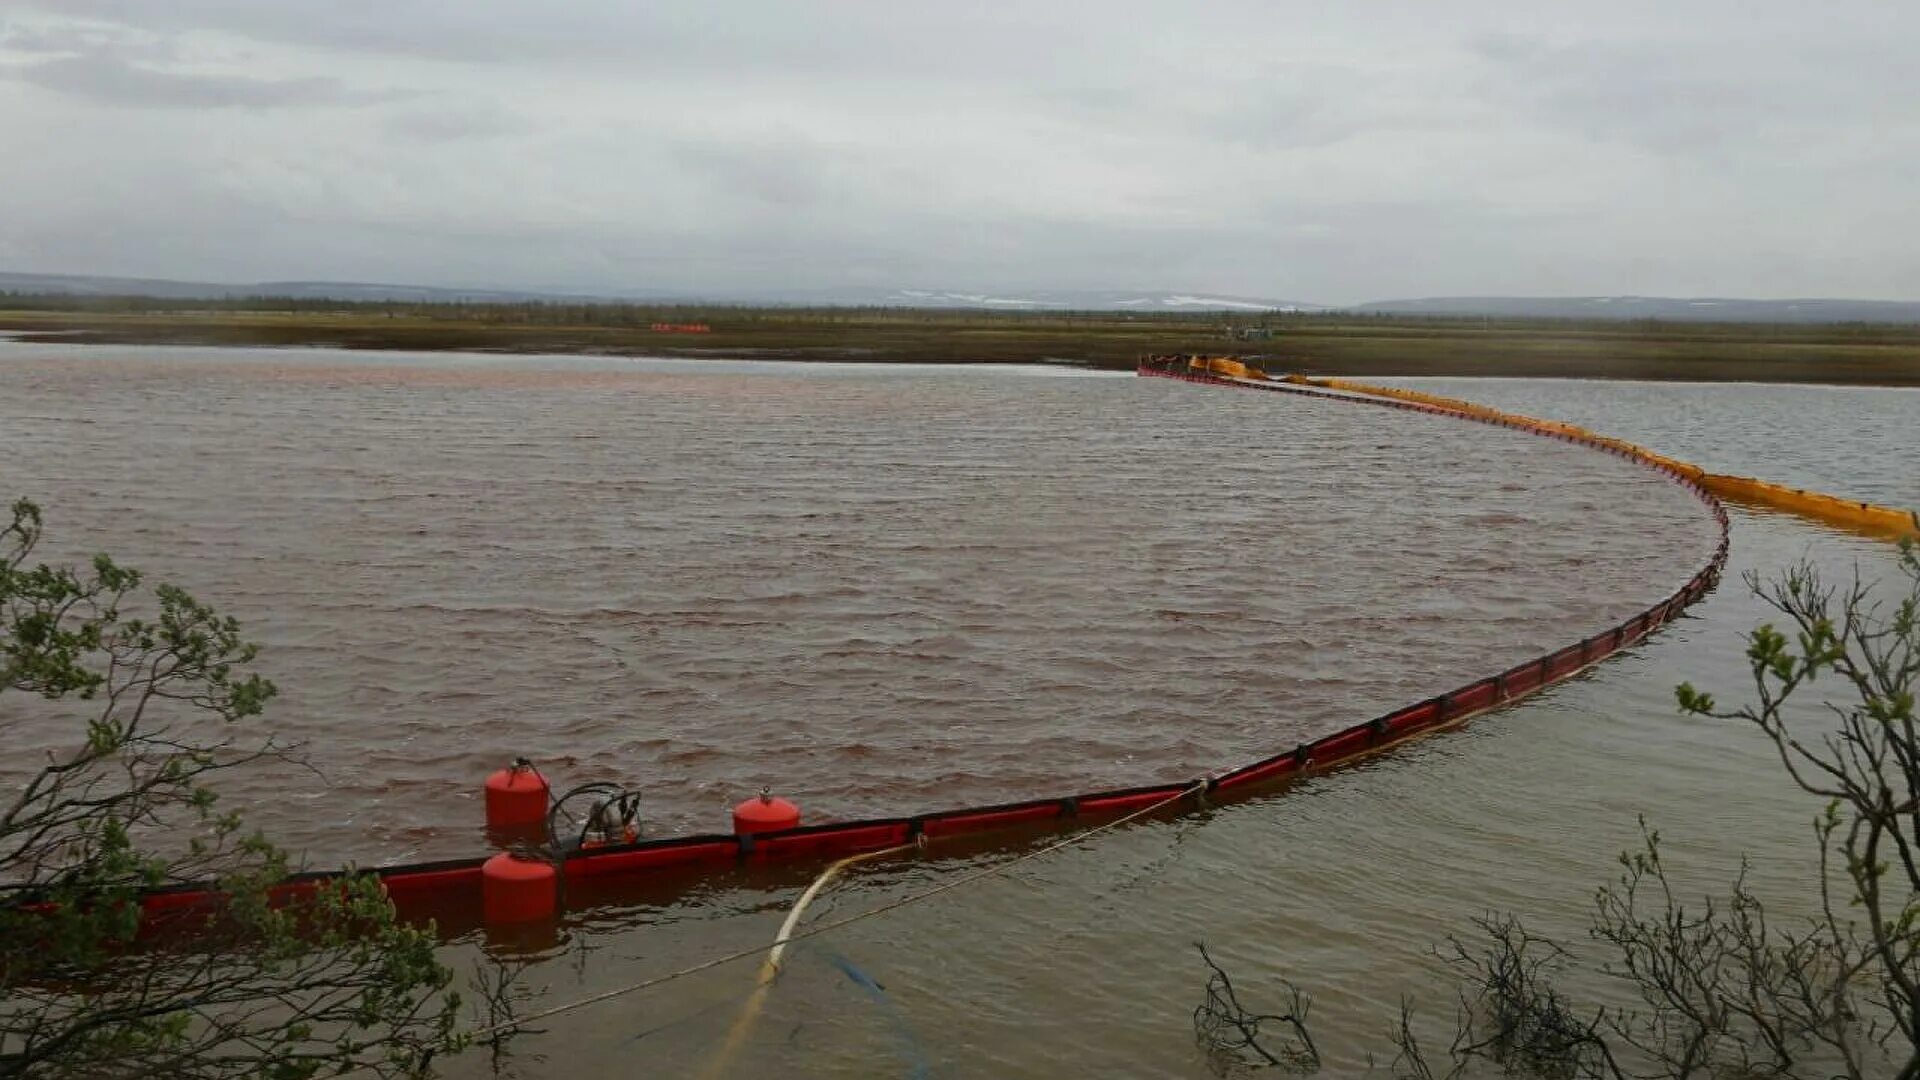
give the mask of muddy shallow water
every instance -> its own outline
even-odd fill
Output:
[[[1689,496],[1609,457],[1480,425],[1167,383],[1014,369],[914,369],[0,345],[0,480],[45,502],[63,553],[106,548],[240,614],[268,646],[263,662],[285,689],[271,716],[306,737],[326,776],[288,770],[240,786],[255,815],[325,859],[472,853],[478,775],[511,752],[542,754],[569,778],[642,781],[656,830],[719,826],[734,795],[776,781],[820,816],[1061,790],[1200,770],[1352,719],[1586,633],[1666,592],[1708,554],[1713,533]],[[1835,574],[1890,572],[1889,547],[1779,515],[1736,511],[1728,581],[1684,618],[1572,682],[1447,734],[1271,796],[1117,830],[938,897],[797,945],[727,1076],[1210,1076],[1190,1029],[1206,976],[1192,943],[1204,939],[1253,1009],[1283,1006],[1282,976],[1313,993],[1312,1027],[1334,1077],[1383,1066],[1403,996],[1444,1046],[1454,986],[1431,950],[1486,909],[1523,911],[1530,927],[1580,947],[1588,902],[1646,815],[1686,889],[1721,887],[1748,854],[1752,884],[1789,914],[1814,871],[1808,823],[1820,807],[1782,786],[1772,750],[1745,728],[1678,718],[1671,688],[1687,678],[1733,703],[1743,695],[1740,633],[1763,616],[1737,579],[1809,556]],[[1912,457],[1920,392],[1514,380],[1406,380],[1412,385],[1587,425],[1707,464],[1883,502],[1920,503]],[[576,1000],[769,942],[809,872],[750,867],[570,917],[522,978],[537,1007]],[[547,1019],[508,1059],[510,1074],[701,1075],[755,987],[749,961]],[[807,924],[866,910],[1032,850],[1014,843],[998,851],[944,850],[862,866],[821,895]],[[20,768],[55,731],[15,711],[5,765]],[[1618,1002],[1619,986],[1573,972],[1561,984],[1584,1002]],[[443,951],[461,968],[497,946],[476,932]],[[484,1054],[445,1062],[453,1075],[491,1076]]]
[[[728,804],[768,784],[800,801],[812,820],[922,810],[1189,777],[1254,758],[1525,659],[1609,625],[1671,590],[1707,556],[1714,532],[1693,498],[1647,471],[1604,455],[1502,429],[1275,396],[1209,393],[1131,377],[1005,367],[931,368],[0,345],[0,450],[6,490],[45,504],[53,555],[106,550],[236,615],[264,647],[261,666],[282,688],[270,717],[313,767],[258,769],[223,786],[253,821],[318,864],[459,856],[479,851],[477,785],[488,770],[525,753],[563,783],[615,779],[642,785],[652,835],[724,828]],[[37,715],[20,745],[58,743],[52,716]]]
[[[1244,1005],[1260,1012],[1286,1008],[1285,978],[1312,995],[1310,1025],[1331,1076],[1392,1076],[1390,1033],[1405,1002],[1430,1050],[1449,1040],[1458,984],[1435,953],[1486,911],[1511,911],[1582,958],[1555,982],[1581,1009],[1634,1003],[1624,984],[1600,975],[1586,929],[1594,887],[1613,878],[1643,819],[1662,834],[1664,857],[1685,900],[1724,892],[1745,857],[1747,880],[1782,921],[1806,910],[1817,865],[1810,825],[1823,805],[1784,783],[1773,747],[1746,726],[1679,717],[1672,688],[1688,679],[1731,705],[1747,695],[1741,635],[1767,616],[1739,581],[1808,558],[1835,577],[1892,575],[1892,547],[1790,517],[1735,509],[1727,580],[1682,619],[1569,683],[1448,733],[1266,797],[1111,831],[1028,864],[1007,864],[1033,844],[984,853],[946,850],[864,866],[833,883],[802,923],[814,927],[997,867],[1006,872],[795,945],[742,1050],[722,1069],[722,1047],[754,991],[754,960],[718,968],[558,1017],[511,1055],[515,1075],[544,1076],[562,1067],[654,1076],[1214,1077],[1193,1039],[1192,1017],[1207,978],[1195,941],[1230,969]],[[1730,470],[1771,476],[1842,494],[1895,501],[1916,482],[1908,453],[1920,428],[1920,392],[1518,380],[1405,380],[1408,384],[1543,415],[1566,417]],[[572,916],[526,976],[540,1007],[574,1001],[769,942],[809,875],[746,868],[690,890]],[[462,964],[495,947],[476,934],[446,951]],[[1175,386],[1166,395],[1267,399]],[[459,1075],[488,1076],[485,1060],[466,1060]],[[1476,633],[1465,613],[1442,632]]]

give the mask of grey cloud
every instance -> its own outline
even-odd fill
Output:
[[[251,108],[367,104],[392,98],[389,94],[354,91],[337,79],[324,77],[276,78],[164,71],[98,52],[14,65],[7,69],[15,79],[55,92],[120,107],[186,109]]]
[[[398,111],[388,117],[384,126],[389,134],[402,139],[442,142],[501,138],[530,132],[535,126],[532,120],[520,113],[493,103],[471,102],[448,104],[430,102]]]
[[[781,68],[822,72],[912,62],[900,49],[874,50],[868,35],[835,33],[830,18],[802,6],[749,2],[725,5],[633,3],[628,0],[571,0],[561,5],[481,4],[460,0],[421,0],[401,5],[335,4],[322,11],[302,3],[276,3],[265,0],[23,0],[47,13],[84,17],[158,33],[217,31],[280,44],[415,59],[513,65],[555,62],[569,67],[644,64],[660,70]],[[974,26],[989,33],[994,22],[957,10],[944,13],[929,9],[916,16],[941,25],[922,42],[927,57],[951,56],[955,36]],[[844,8],[863,22],[903,22],[882,5],[851,4]]]
[[[1920,295],[1920,259],[1901,238],[1920,233],[1920,143],[1902,49],[1920,30],[1920,5],[1834,0],[1815,17],[1787,0],[1632,0],[1544,5],[1513,0],[1335,5],[1258,0],[1067,0],[1041,5],[580,0],[537,6],[503,0],[314,4],[294,0],[14,0],[0,52],[0,183],[16,212],[0,217],[0,254],[39,270],[257,279],[331,277],[592,289],[666,287],[742,289],[865,283],[968,288],[1175,288],[1336,301],[1396,294],[1535,291]]]
[[[28,25],[16,23],[0,23],[0,51],[23,54],[68,56],[106,51],[125,59],[143,62],[169,62],[177,59],[177,51],[169,38],[113,24],[56,24]]]
[[[1783,138],[1801,139],[1806,133],[1885,113],[1885,91],[1902,78],[1909,60],[1885,55],[1871,39],[1838,48],[1814,35],[1802,42],[1744,41],[1739,27],[1728,27],[1715,41],[1626,39],[1561,42],[1535,36],[1492,34],[1477,38],[1471,49],[1488,65],[1491,77],[1481,84],[1489,96],[1555,126],[1595,138],[1625,141],[1665,154],[1710,153]]]
[[[767,208],[789,212],[805,208],[850,187],[848,152],[801,139],[760,138],[744,140],[682,139],[672,145],[674,161],[710,183]]]
[[[1731,125],[1750,111],[1766,109],[1763,103],[1751,101],[1755,88],[1719,83],[1680,55],[1644,45],[1610,44],[1557,45],[1539,40],[1497,35],[1479,40],[1475,49],[1495,70],[1491,93],[1523,110],[1567,126],[1590,137],[1634,142],[1664,153],[1711,147],[1733,133]]]

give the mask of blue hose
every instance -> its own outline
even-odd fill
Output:
[[[843,956],[836,953],[829,956],[831,960],[851,982],[858,986],[886,1012],[901,1043],[910,1068],[907,1075],[915,1080],[925,1080],[930,1074],[930,1066],[916,1040],[904,1014],[880,984]]]

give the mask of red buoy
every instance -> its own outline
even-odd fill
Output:
[[[558,893],[556,868],[548,862],[501,852],[487,860],[482,867],[482,894],[484,918],[489,924],[529,922],[551,918],[556,913]]]
[[[794,828],[800,824],[800,810],[796,805],[784,799],[773,797],[767,788],[759,796],[742,802],[733,808],[735,834],[746,835]]]
[[[549,785],[537,770],[525,759],[517,759],[512,766],[495,771],[487,779],[485,785],[486,824],[490,828],[512,829],[544,824],[549,805]]]

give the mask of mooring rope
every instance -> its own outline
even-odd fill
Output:
[[[1113,820],[1088,828],[1003,862],[848,916],[777,937],[775,949],[923,902],[950,891],[1005,873],[1020,865],[1064,849],[1207,790],[1210,780],[1202,779],[1174,793]],[[475,1042],[503,1036],[528,1024],[633,994],[766,952],[766,946],[757,946],[711,958],[690,966],[506,1020],[466,1033]],[[354,1065],[336,1076],[353,1076],[372,1072],[377,1065],[368,1062]],[[799,904],[789,916],[790,923],[801,908]],[[888,853],[873,851],[872,856]],[[826,879],[824,873],[816,886]],[[902,848],[887,849],[896,853]]]
[[[720,1050],[700,1076],[705,1077],[720,1077],[746,1039],[780,973],[783,954],[803,913],[828,882],[846,868],[855,864],[915,849],[917,845],[911,843],[879,850],[847,856],[832,863],[819,874],[798,899],[783,922],[762,966],[755,988],[723,1042]]]

